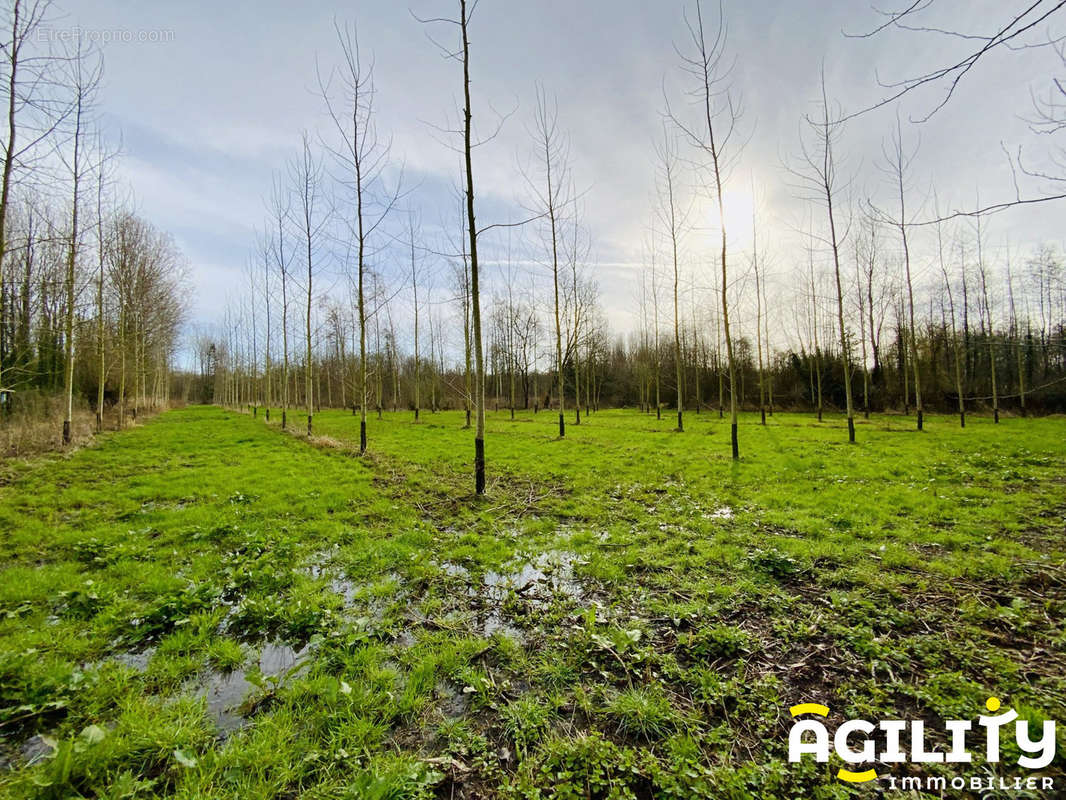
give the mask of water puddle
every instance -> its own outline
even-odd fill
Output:
[[[511,639],[520,644],[524,644],[526,640],[525,635],[520,629],[509,623],[501,612],[497,610],[490,610],[482,619],[480,623],[481,631],[484,638],[490,638],[498,634]]]
[[[159,511],[180,511],[197,504],[197,497],[184,497],[170,501],[147,501],[141,504],[140,511],[141,514],[147,514]]]
[[[212,671],[204,678],[194,695],[199,698],[206,698],[208,712],[224,736],[249,722],[244,714],[246,701],[250,692],[257,687],[246,679],[247,672],[235,670],[227,673]],[[259,671],[265,679],[279,679],[280,684],[307,653],[309,648],[307,644],[298,650],[289,645],[278,643],[270,643],[263,646],[257,661]],[[295,673],[302,671],[303,665]]]
[[[469,570],[462,566],[453,562],[446,561],[440,563],[438,566],[445,574],[451,577],[465,578],[469,578]]]
[[[573,570],[574,566],[588,563],[571,551],[547,551],[521,563],[516,570],[506,573],[491,571],[484,574],[485,595],[499,603],[511,591],[534,601],[550,600],[553,596],[560,596],[579,601],[584,597],[584,591]]]
[[[140,651],[129,651],[117,653],[96,661],[84,663],[81,668],[89,670],[98,670],[109,664],[118,664],[138,672],[145,672],[155,651],[153,646]]]
[[[445,717],[451,720],[464,716],[468,711],[470,704],[470,693],[461,691],[449,684],[443,682],[436,685],[436,692],[441,699],[440,708]]]
[[[303,568],[303,572],[313,579],[327,579],[330,591],[342,597],[344,608],[351,608],[362,600],[366,600],[372,616],[379,618],[384,614],[385,605],[384,596],[398,594],[403,579],[395,572],[386,573],[377,582],[356,582],[345,576],[332,562],[341,549],[336,544],[332,548],[318,552],[314,555],[310,564]]]
[[[41,735],[33,735],[16,748],[9,751],[0,751],[0,770],[13,770],[17,768],[29,766],[38,762],[52,754],[53,748],[47,743]]]
[[[359,585],[345,578],[333,577],[330,581],[330,588],[334,593],[340,595],[343,599],[345,607],[353,605],[357,595],[365,585]]]
[[[524,644],[527,636],[517,624],[504,613],[503,606],[516,596],[527,605],[535,609],[544,607],[560,598],[582,603],[586,596],[581,582],[574,573],[574,568],[587,562],[575,553],[562,550],[550,550],[531,556],[519,556],[503,569],[486,571],[480,583],[471,580],[470,569],[453,562],[440,562],[437,566],[445,575],[467,583],[465,594],[473,606],[474,628],[486,639],[498,634]]]
[[[110,660],[137,671],[141,672],[145,671],[151,658],[155,651],[155,648],[149,648],[140,652],[128,652],[116,654]]]

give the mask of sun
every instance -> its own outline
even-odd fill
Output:
[[[755,199],[750,189],[739,186],[726,186],[723,196],[724,219],[729,247],[743,249],[752,246],[753,215],[757,207]],[[698,225],[716,241],[719,235],[719,211],[716,199],[709,198],[701,201],[698,208],[699,220]]]
[[[734,244],[742,246],[750,245],[752,240],[753,220],[755,209],[755,200],[750,189],[738,187],[727,187],[723,194],[723,200],[724,220],[728,239]]]

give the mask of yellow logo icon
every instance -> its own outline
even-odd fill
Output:
[[[861,783],[876,780],[878,776],[875,770],[871,769],[860,772],[839,768],[837,775],[838,780],[853,783]],[[813,703],[802,703],[790,707],[790,713],[793,718],[803,714],[813,714],[823,717],[827,717],[829,713],[829,708],[823,704]]]

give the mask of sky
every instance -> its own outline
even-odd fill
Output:
[[[444,58],[430,37],[450,42],[449,26],[427,26],[414,18],[454,15],[456,3],[438,0],[336,2],[264,0],[149,2],[130,0],[57,0],[63,13],[49,27],[98,39],[106,64],[98,111],[105,134],[123,146],[118,175],[142,215],[173,236],[190,264],[190,325],[211,325],[241,292],[274,175],[298,152],[303,130],[329,141],[330,122],[316,87],[316,71],[328,72],[340,60],[334,22],[357,24],[362,50],[375,61],[376,123],[404,177],[404,205],[420,213],[427,244],[454,229],[459,158],[443,128],[455,127],[462,96],[460,64]],[[480,0],[470,28],[474,121],[480,133],[500,132],[474,154],[481,223],[516,221],[529,215],[533,112],[537,85],[556,99],[588,246],[585,268],[599,286],[605,316],[616,333],[635,328],[641,269],[655,209],[655,143],[661,140],[666,102],[681,116],[691,114],[678,52],[688,47],[684,13],[693,13],[693,2],[630,0]],[[846,112],[861,111],[887,95],[881,84],[910,77],[965,51],[970,42],[929,33],[893,30],[872,38],[853,38],[883,21],[874,8],[856,0],[724,1],[731,91],[742,107],[725,201],[738,280],[746,280],[753,210],[773,291],[786,294],[807,257],[805,228],[823,226],[824,210],[805,203],[788,166],[796,166],[804,114],[815,112],[822,70],[833,102]],[[882,170],[882,144],[900,117],[907,148],[916,148],[907,196],[918,217],[932,215],[931,186],[942,208],[962,209],[1015,196],[1005,148],[1035,167],[1048,165],[1049,140],[1030,131],[1031,93],[1045,92],[1062,63],[1047,47],[993,53],[966,76],[947,105],[925,123],[913,122],[937,104],[940,86],[848,121],[837,143],[838,166],[849,201],[890,206],[892,188]],[[533,281],[543,293],[551,288],[541,236],[532,224],[490,237],[484,252],[490,292]],[[1062,242],[1062,204],[1048,203],[996,215],[986,221],[991,252],[1022,257],[1039,241]],[[692,228],[681,243],[685,270],[706,293],[714,251],[714,206],[701,191],[701,177],[691,168],[683,170],[681,192],[691,207]],[[986,33],[1003,17],[1001,1],[938,0],[923,24]],[[448,267],[429,258],[426,268],[442,320],[448,312]],[[406,269],[399,251],[382,246],[378,267],[398,285]],[[918,279],[933,281],[932,249],[919,242]],[[342,266],[322,263],[323,287],[343,285]],[[1065,31],[1060,18],[1034,32],[1031,42]],[[1035,194],[1048,187],[1026,180],[1022,193]],[[404,286],[396,285],[397,307],[407,302]],[[717,6],[705,4],[705,16],[717,17]],[[681,143],[684,160],[696,154]],[[506,267],[508,249],[518,266]]]

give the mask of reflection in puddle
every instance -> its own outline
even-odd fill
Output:
[[[572,552],[553,550],[541,554],[525,562],[515,571],[509,573],[487,572],[484,579],[487,595],[497,601],[502,600],[502,596],[512,591],[531,599],[549,599],[552,594],[580,601],[584,595],[581,585],[573,573],[573,566],[588,563]]]
[[[583,602],[586,594],[573,568],[588,562],[571,551],[551,550],[529,557],[518,557],[506,569],[486,571],[480,584],[471,581],[469,569],[453,562],[440,562],[437,567],[447,576],[467,582],[466,595],[480,607],[475,611],[476,625],[482,636],[489,638],[497,633],[525,644],[526,637],[522,630],[504,614],[502,606],[516,595],[531,608],[542,608],[560,598]]]
[[[215,671],[208,674],[196,692],[197,697],[206,699],[208,712],[224,736],[248,722],[242,712],[245,700],[254,685],[246,679],[246,673],[236,670],[226,673]],[[293,669],[308,651],[307,645],[297,650],[287,644],[269,643],[263,647],[258,660],[259,672],[266,678],[276,678]]]
[[[15,751],[7,752],[0,749],[0,770],[14,769],[18,767],[25,767],[37,763],[49,756],[54,752],[52,747],[47,743],[42,735],[33,735],[22,743]]]
[[[439,567],[443,572],[449,576],[454,577],[469,578],[469,570],[462,566],[449,561],[439,563]]]
[[[352,605],[361,587],[353,582],[343,578],[335,578],[331,578],[330,587],[333,592],[343,597],[345,606]]]
[[[118,654],[109,659],[113,661],[140,672],[145,671],[151,658],[155,651],[155,648],[149,648],[141,652],[128,652]]]
[[[494,610],[486,614],[481,625],[482,634],[486,638],[490,638],[497,634],[507,637],[521,644],[525,644],[525,636],[523,632],[516,627],[507,622],[501,612]]]
[[[314,555],[310,564],[302,569],[308,576],[315,579],[328,580],[330,591],[342,597],[345,609],[354,606],[358,601],[368,600],[373,616],[381,616],[384,611],[384,604],[376,602],[386,595],[394,595],[399,591],[402,580],[397,572],[387,572],[376,582],[356,582],[345,576],[342,570],[332,563],[339,550],[339,546],[334,545],[331,549],[318,552]]]
[[[437,694],[441,697],[441,710],[445,717],[452,720],[462,717],[467,713],[470,703],[470,694],[456,690],[453,686],[442,681],[436,687]]]

